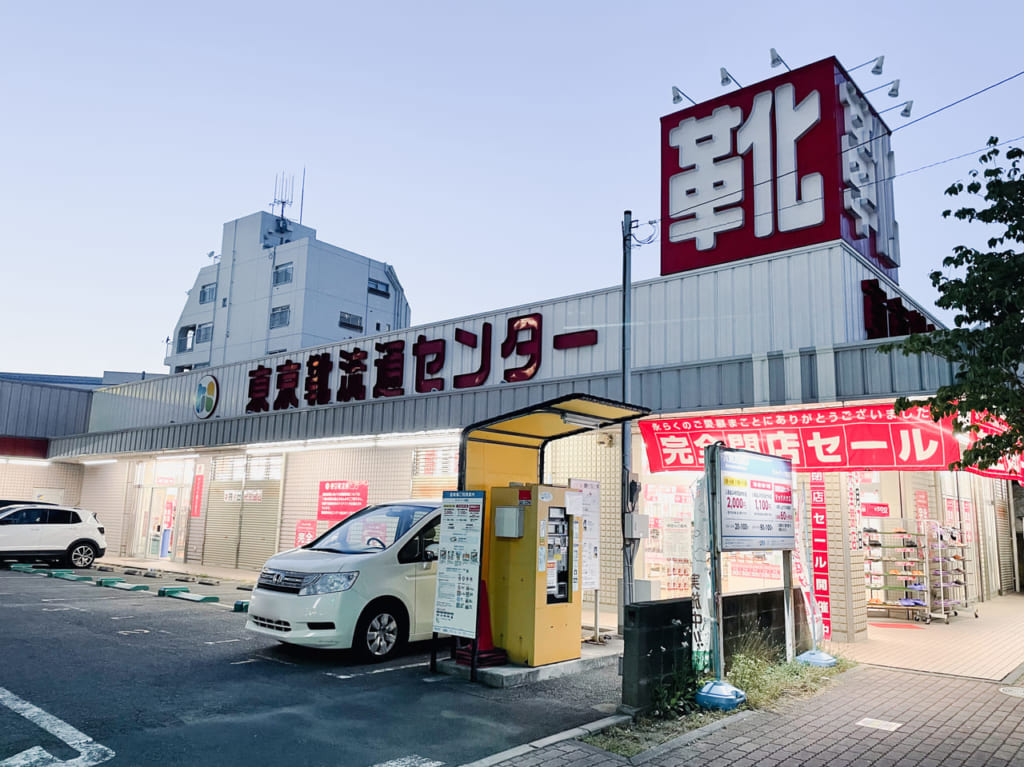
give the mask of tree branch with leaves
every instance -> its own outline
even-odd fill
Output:
[[[912,335],[900,341],[879,347],[882,352],[897,349],[905,355],[928,353],[951,362],[955,371],[952,383],[939,388],[934,395],[926,398],[898,398],[894,406],[897,412],[925,405],[935,421],[955,415],[958,430],[972,432],[979,437],[950,468],[988,467],[1004,456],[1024,453],[1024,249],[1024,179],[1020,166],[1024,150],[1010,146],[1003,156],[1006,166],[1000,163],[999,139],[990,137],[986,151],[978,158],[982,167],[971,171],[968,183],[957,181],[944,192],[951,197],[968,197],[974,204],[943,212],[942,217],[999,227],[987,242],[987,252],[959,244],[943,262],[943,269],[932,272],[929,277],[940,295],[935,305],[955,312],[952,328]],[[1006,431],[991,434],[966,418],[972,411],[984,422],[997,424]]]

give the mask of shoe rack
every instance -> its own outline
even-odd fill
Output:
[[[928,561],[928,535],[919,530],[917,521],[912,519],[878,518],[866,521],[862,530],[865,556],[865,581],[868,611],[903,617],[930,623],[932,616]]]
[[[958,526],[943,526],[931,521],[929,528],[928,537],[929,571],[931,576],[931,617],[949,623],[950,616],[958,616],[960,611],[970,611],[967,588],[968,570],[966,559],[968,550]],[[974,617],[978,618],[978,610],[974,608]]]

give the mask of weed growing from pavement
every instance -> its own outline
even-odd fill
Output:
[[[854,666],[853,662],[838,657],[837,666],[830,668],[815,667],[795,662],[781,663],[773,660],[774,653],[761,652],[759,648],[746,647],[749,652],[738,652],[733,658],[727,674],[728,681],[746,693],[748,702],[739,709],[771,709],[787,700],[813,695],[828,685],[834,676]],[[702,711],[693,700],[694,688],[684,695],[669,685],[655,691],[655,707],[650,714],[641,716],[629,725],[615,727],[581,739],[594,746],[627,757],[632,757],[690,731],[712,723],[737,712]]]

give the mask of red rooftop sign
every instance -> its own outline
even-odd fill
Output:
[[[893,161],[887,127],[835,59],[831,57],[661,118],[662,186],[662,275],[843,239],[896,280],[899,257],[892,193]]]

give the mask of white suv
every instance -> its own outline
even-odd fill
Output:
[[[90,568],[95,559],[104,555],[106,551],[105,532],[94,513],[80,509],[51,505],[9,505],[0,509],[0,560],[56,560],[75,568]]]
[[[367,507],[349,517],[307,545],[278,554],[268,560],[251,595],[246,628],[285,643],[321,648],[354,649],[369,660],[383,660],[396,654],[407,641],[427,639],[432,636],[441,501],[410,500]]]

